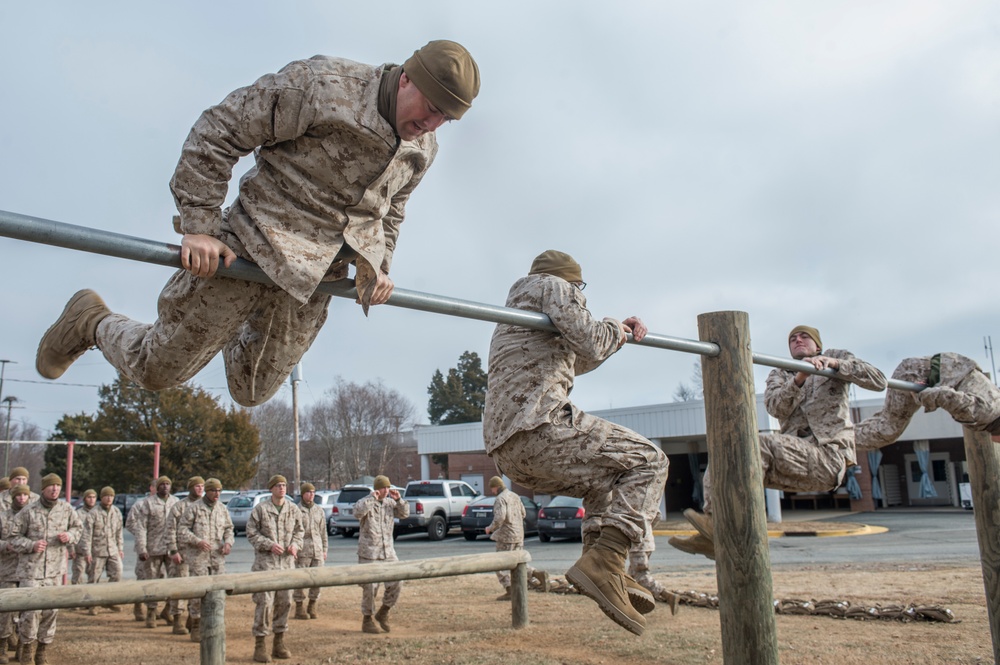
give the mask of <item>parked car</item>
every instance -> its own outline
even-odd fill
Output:
[[[339,495],[340,490],[316,490],[314,498],[314,504],[319,505],[324,511],[324,519],[328,525],[333,505]],[[296,495],[293,500],[297,505],[301,505],[301,495]]]
[[[482,496],[470,503],[463,511],[461,521],[461,529],[466,540],[473,541],[480,535],[485,534],[485,530],[493,521],[493,508],[496,498],[495,496]],[[519,496],[525,509],[524,530],[526,536],[537,533],[537,528],[539,505],[527,497]]]
[[[353,515],[354,503],[368,496],[373,490],[373,486],[367,485],[346,485],[341,489],[339,494],[331,505],[330,515],[327,522],[329,535],[339,534],[346,538],[352,538],[359,529],[359,521]],[[403,494],[403,489],[395,486],[391,487]]]
[[[538,537],[541,542],[549,542],[552,537],[582,539],[582,525],[585,515],[582,499],[578,498],[562,496],[556,496],[543,508],[538,512]]]
[[[409,504],[409,517],[397,521],[394,536],[406,534],[415,531],[426,531],[430,540],[436,541],[444,539],[450,529],[461,526],[462,515],[465,507],[480,495],[475,489],[463,481],[449,480],[422,480],[408,482],[404,496]]]
[[[240,495],[240,492],[236,490],[221,490],[219,500],[224,505],[228,505],[228,502],[235,496]],[[181,500],[185,499],[189,496],[190,492],[186,490],[181,492],[177,492],[174,496]]]
[[[253,508],[263,500],[270,499],[271,493],[265,490],[261,490],[250,493],[241,493],[231,498],[226,506],[234,527],[234,533],[245,533],[247,523]]]

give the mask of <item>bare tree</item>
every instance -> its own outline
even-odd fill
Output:
[[[311,461],[309,476],[318,479],[323,475],[328,486],[340,486],[364,475],[378,475],[397,456],[400,430],[411,425],[414,418],[415,409],[411,403],[397,391],[386,387],[380,382],[370,382],[359,384],[338,379],[337,383],[325,393],[324,399],[309,410],[306,419],[308,455],[302,457]]]
[[[694,363],[691,376],[691,384],[679,383],[673,395],[675,402],[682,402],[703,399],[703,386],[700,360]]]
[[[267,480],[273,475],[279,473],[290,475],[294,464],[294,416],[291,405],[277,399],[273,399],[251,410],[251,420],[257,427],[260,433],[261,446],[257,462],[257,473],[254,479],[254,487],[266,487]]]

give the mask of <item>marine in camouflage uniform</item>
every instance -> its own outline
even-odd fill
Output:
[[[625,574],[624,562],[629,548],[641,539],[650,520],[658,513],[669,466],[664,453],[642,436],[626,428],[580,411],[568,398],[576,376],[596,369],[626,342],[629,331],[640,341],[647,329],[639,318],[596,320],[586,308],[581,267],[570,255],[550,250],[535,258],[529,274],[515,282],[508,295],[506,307],[545,313],[559,332],[538,331],[507,324],[497,325],[490,346],[488,387],[483,421],[485,448],[502,472],[517,483],[546,494],[582,497],[586,514],[583,526],[585,554],[566,574],[572,583],[594,600],[610,618],[632,632],[642,634],[645,621],[635,603],[648,611],[653,601],[648,592]]]
[[[18,588],[20,581],[18,575],[18,562],[19,556],[15,550],[12,541],[16,515],[28,505],[29,493],[28,485],[17,485],[11,488],[11,507],[3,511],[0,515],[0,589]],[[8,662],[6,653],[8,644],[15,635],[14,612],[2,612],[0,616],[0,663]]]
[[[173,577],[188,577],[189,573],[187,551],[187,547],[178,541],[180,523],[185,511],[204,496],[205,480],[200,476],[193,476],[188,480],[187,488],[189,493],[185,500],[180,500],[171,508],[167,521],[168,553],[174,565],[172,570],[167,572]],[[181,617],[187,605],[188,601],[181,599],[170,601],[170,613],[173,625],[173,633],[180,635],[188,634],[188,627],[182,624]],[[189,614],[188,625],[192,616]]]
[[[83,554],[90,568],[90,583],[98,583],[105,571],[109,581],[113,583],[120,581],[123,570],[124,544],[123,535],[123,522],[121,512],[114,504],[115,492],[109,485],[101,489],[99,506],[90,513],[89,522],[84,523],[82,542],[84,543]],[[121,611],[117,605],[108,608],[116,612]]]
[[[178,499],[170,494],[171,480],[166,475],[155,479],[156,492],[140,503],[135,504],[129,514],[136,512],[133,533],[139,558],[146,563],[145,578],[154,580],[169,576],[169,571],[174,565],[169,555],[168,538],[168,516],[171,509]],[[145,624],[147,628],[155,628],[157,601],[148,601],[146,611]],[[169,621],[169,603],[165,603],[163,619]]]
[[[769,414],[780,421],[780,434],[761,434],[759,438],[764,485],[769,488],[793,491],[830,491],[841,485],[848,467],[856,465],[855,433],[850,414],[849,389],[851,383],[872,391],[883,391],[887,384],[882,371],[845,350],[823,349],[819,331],[809,326],[798,326],[789,333],[789,351],[794,359],[808,362],[819,370],[828,369],[836,371],[836,378],[785,369],[772,369],[766,381],[765,406]],[[704,516],[690,510],[684,513],[699,532],[699,541],[672,538],[669,542],[679,549],[691,552],[694,541],[703,546],[715,538],[710,516],[713,510],[710,468],[704,476]]]
[[[210,478],[204,482],[205,493],[201,499],[192,503],[188,501],[177,528],[177,545],[182,545],[189,575],[194,576],[216,575],[225,574],[225,557],[229,555],[234,544],[234,527],[226,506],[219,501],[222,484],[218,479]],[[191,620],[190,640],[200,642],[200,598],[193,598],[188,601]],[[175,619],[175,626],[179,625],[179,614]]]
[[[328,535],[325,512],[322,507],[313,502],[315,495],[315,486],[310,483],[301,483],[301,502],[298,507],[301,511],[304,531],[303,538],[303,545],[296,558],[296,568],[323,567],[328,555]],[[320,587],[313,587],[308,590],[308,607],[303,609],[303,603],[306,599],[306,589],[296,589],[293,594],[293,599],[296,605],[295,619],[317,619],[316,605],[320,594]]]
[[[355,503],[354,516],[359,520],[358,560],[360,564],[398,561],[394,546],[393,533],[396,519],[404,519],[409,516],[409,505],[392,486],[388,476],[380,475],[375,478],[373,493]],[[381,607],[375,613],[375,602],[378,592],[379,583],[362,584],[362,631],[368,633],[380,633],[375,624],[376,620],[384,632],[390,632],[389,613],[398,601],[402,587],[402,581],[385,582]]]
[[[525,509],[519,496],[506,488],[502,478],[495,476],[489,480],[489,486],[496,498],[493,505],[493,520],[486,528],[486,532],[496,544],[496,552],[523,550]],[[496,573],[499,582],[504,589],[504,593],[496,600],[503,601],[511,600],[511,571],[499,569]],[[542,591],[547,592],[550,586],[547,573],[527,565],[528,576],[537,581]]]
[[[267,481],[273,497],[269,500],[262,501],[252,510],[246,526],[246,536],[255,553],[252,571],[276,570],[286,570],[295,568],[296,557],[303,544],[302,512],[290,501],[286,500],[287,480],[282,475],[274,475]],[[266,636],[273,632],[274,636],[271,655],[280,658],[290,658],[290,653],[284,645],[283,637],[288,628],[288,619],[291,597],[291,589],[253,593],[252,598],[256,606],[252,632],[255,638],[255,662],[268,662],[265,641]]]
[[[92,579],[91,566],[88,562],[84,551],[85,543],[85,538],[81,537],[69,554],[73,562],[72,565],[71,584],[90,583]],[[97,492],[91,488],[84,492],[82,504],[76,509],[85,533],[90,528],[89,519],[97,503]]]
[[[58,499],[63,480],[56,474],[48,474],[42,480],[42,497],[19,512],[15,518],[10,541],[15,551],[20,554],[17,573],[20,588],[59,586],[66,571],[67,550],[75,545],[82,535],[82,526],[75,510],[67,503]],[[55,638],[57,609],[47,609],[38,611],[25,611],[20,614],[19,633],[21,644],[21,663],[30,662],[33,652],[35,665],[46,663],[45,651]]]
[[[0,492],[0,511],[4,511],[11,508],[12,501],[10,491],[16,486],[22,484],[27,485],[29,480],[29,471],[24,467],[16,467],[10,471],[9,479],[10,487]],[[29,503],[33,503],[39,499],[39,495],[33,492],[29,489]]]
[[[388,300],[393,286],[388,276],[407,201],[435,158],[438,148],[434,131],[447,120],[461,118],[479,91],[479,70],[468,52],[455,42],[435,41],[416,52],[403,66],[362,64],[341,58],[319,56],[295,62],[236,91],[201,115],[188,136],[170,185],[180,214],[176,227],[182,234],[182,266],[160,293],[157,321],[150,326],[111,312],[93,291],[79,291],[40,343],[36,367],[43,376],[56,379],[87,347],[96,345],[122,374],[145,389],[159,390],[184,383],[222,350],[231,395],[240,405],[253,406],[269,400],[311,344],[326,319],[330,295],[315,292],[321,281],[346,278],[349,264],[355,262],[357,291],[364,310]],[[228,266],[237,256],[254,262],[273,280],[274,285],[211,277],[221,260]],[[226,210],[222,210],[234,164],[253,151],[257,165],[241,178],[237,200]]]
[[[943,353],[928,357],[905,358],[897,367],[892,375],[893,379],[925,385],[925,389],[917,393],[889,388],[881,410],[857,425],[855,435],[857,448],[864,450],[882,448],[895,442],[901,435],[918,409],[922,406],[929,412],[942,407],[960,424],[974,430],[989,432],[993,435],[1000,435],[1000,391],[972,359],[953,353]]]

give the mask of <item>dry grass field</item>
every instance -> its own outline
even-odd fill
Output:
[[[493,600],[500,590],[493,575],[483,574],[405,583],[402,599],[393,614],[393,632],[376,636],[360,633],[360,588],[352,587],[326,589],[320,601],[321,618],[309,621],[291,621],[286,641],[294,655],[289,665],[402,663],[407,665],[472,664],[539,665],[606,665],[626,663],[722,663],[719,616],[716,610],[684,606],[675,617],[662,605],[649,615],[645,636],[635,638],[606,619],[593,602],[579,595],[529,593],[530,627],[511,630],[509,605]],[[777,616],[781,663],[807,665],[989,663],[993,660],[981,571],[978,567],[933,567],[902,564],[872,566],[860,563],[847,566],[821,566],[774,572],[775,595],[779,598],[845,599],[854,604],[941,604],[953,610],[960,623],[898,622],[845,620],[814,616]],[[130,610],[117,615],[104,610],[94,618],[77,611],[60,611],[57,639],[49,661],[61,665],[175,665],[199,663],[198,647],[186,637],[173,636],[165,625],[152,630],[135,621]],[[227,663],[252,663],[253,640],[250,634],[253,606],[248,595],[227,600]],[[659,576],[669,588],[713,593],[717,591],[713,572]]]

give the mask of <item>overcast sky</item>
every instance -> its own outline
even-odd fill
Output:
[[[641,316],[656,333],[697,339],[697,314],[732,309],[749,312],[754,351],[785,356],[787,331],[801,322],[820,328],[825,346],[848,349],[890,373],[900,358],[949,350],[969,355],[990,371],[983,338],[1000,332],[996,295],[1000,205],[1000,5],[991,1],[939,2],[531,2],[214,2],[176,0],[170,3],[102,2],[7,2],[0,6],[0,209],[167,242],[180,242],[169,224],[175,208],[167,185],[188,130],[201,112],[231,91],[292,61],[321,53],[370,63],[401,62],[430,39],[448,38],[466,44],[480,65],[483,91],[466,117],[439,130],[440,155],[409,203],[391,274],[398,287],[498,305],[537,253],[550,248],[571,252],[583,266],[590,308],[596,316]],[[56,383],[41,379],[33,369],[36,344],[74,290],[95,288],[115,311],[149,322],[169,269],[0,238],[0,359],[10,359],[2,392],[19,398],[13,417],[49,432],[62,414],[96,411],[98,386],[116,377],[99,352],[88,352]],[[435,370],[451,368],[466,349],[486,358],[493,324],[380,306],[366,320],[353,302],[334,298],[329,321],[304,360],[303,406],[316,402],[338,377],[359,382],[379,379],[411,400],[426,423],[426,389]],[[679,381],[689,382],[694,355],[628,346],[597,371],[578,380],[573,399],[586,410],[670,402]],[[193,380],[229,401],[222,363],[218,358]],[[756,369],[758,391],[768,370]]]

